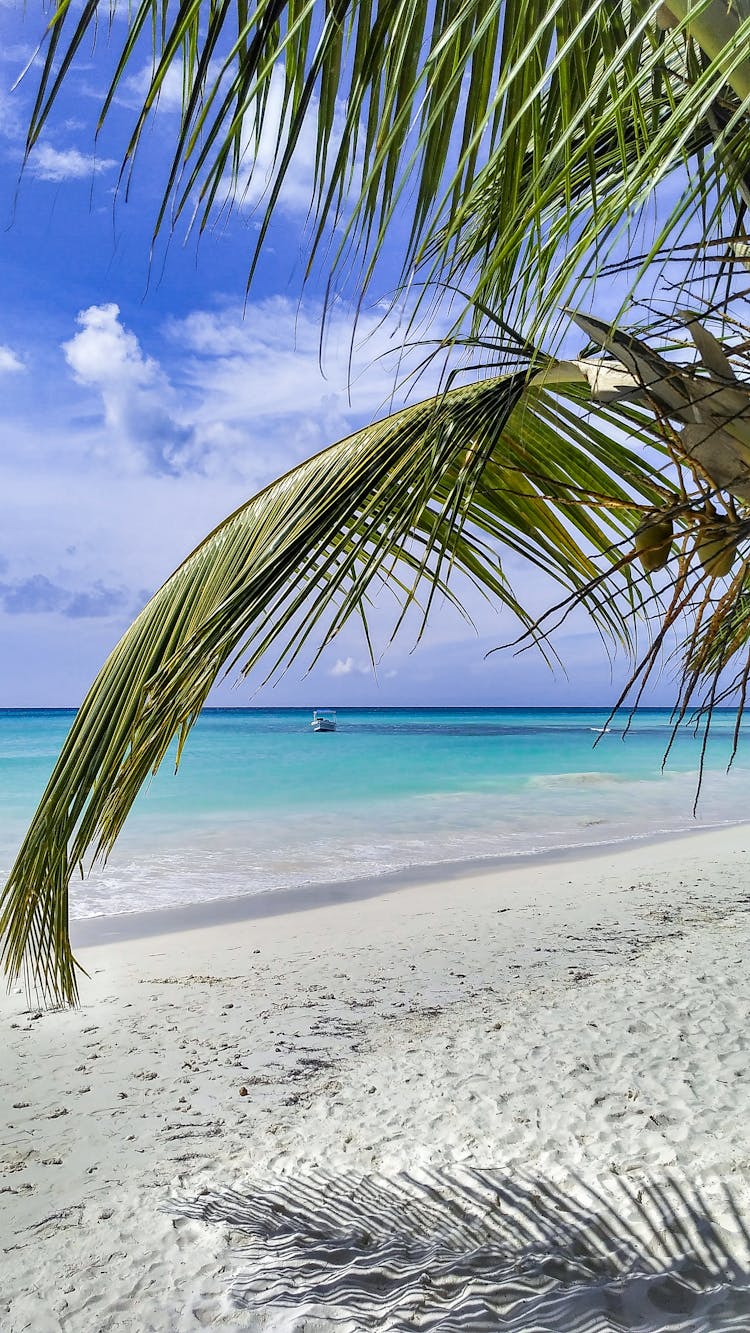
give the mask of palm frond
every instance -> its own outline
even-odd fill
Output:
[[[658,472],[663,458],[648,417],[630,407],[627,417],[600,406],[596,423],[583,415],[589,392],[580,371],[571,366],[567,382],[544,388],[545,370],[518,357],[513,373],[458,387],[369,426],[301,464],[246,503],[206,538],[154,596],[111,654],[82,704],[0,900],[3,968],[11,979],[25,967],[43,998],[71,1003],[77,995],[76,970],[67,932],[70,875],[88,856],[107,856],[140,789],[178,736],[178,754],[218,674],[239,665],[246,673],[264,658],[269,676],[293,663],[309,641],[320,651],[354,612],[366,619],[368,597],[385,583],[402,603],[397,624],[411,606],[425,618],[436,590],[449,595],[456,574],[469,579],[511,611],[533,636],[533,615],[517,599],[503,572],[498,552],[508,548],[540,566],[585,604],[602,631],[628,643],[633,587],[625,609],[600,590],[600,566],[617,571],[643,507],[660,503],[673,492]],[[651,462],[611,437],[615,421],[628,422],[631,435],[657,448]]]
[[[273,162],[268,180],[252,181],[261,222],[251,263],[257,262],[271,217],[282,202],[284,183],[310,125],[314,129],[315,157],[311,190],[310,262],[326,239],[340,268],[358,258],[362,283],[371,277],[396,214],[405,221],[407,240],[397,261],[404,279],[423,261],[430,276],[473,282],[472,297],[530,320],[529,330],[544,328],[559,304],[569,302],[666,183],[673,197],[663,212],[645,262],[665,246],[670,252],[695,222],[703,233],[725,223],[731,235],[750,169],[746,101],[750,87],[750,13],[746,1],[698,0],[673,5],[677,25],[666,32],[657,24],[658,1],[508,0],[502,7],[473,0],[341,0],[257,0],[256,4],[186,0],[174,7],[142,0],[110,32],[109,43],[121,42],[99,117],[100,128],[134,68],[149,54],[152,74],[129,139],[124,166],[130,170],[169,73],[180,68],[185,96],[156,228],[195,209],[200,227],[210,226],[220,208],[247,189],[260,159]],[[99,19],[99,0],[87,0],[81,10],[61,0],[52,16],[27,142],[31,151],[69,80],[78,52]]]
[[[648,404],[660,423],[680,496],[646,517],[634,540],[638,563],[650,571],[665,570],[658,587],[634,603],[632,612],[646,624],[646,647],[632,656],[632,671],[607,720],[628,702],[632,720],[651,678],[666,658],[675,669],[677,685],[672,737],[665,756],[665,763],[678,730],[686,723],[702,734],[694,810],[699,799],[713,713],[720,706],[734,704],[736,715],[730,766],[735,756],[750,683],[749,623],[750,591],[750,385],[747,360],[748,344],[742,299],[714,311],[701,312],[702,318],[713,318],[716,333],[692,311],[680,310],[676,320],[659,320],[662,347],[658,350],[632,333],[591,315],[569,312],[597,349],[606,351],[607,359],[587,359],[574,363],[588,382],[595,401],[611,401],[622,412],[628,401]],[[522,648],[557,628],[586,598],[575,588],[522,632],[513,645]],[[601,598],[618,600],[621,591],[607,569],[594,580]],[[548,378],[564,373],[564,362],[546,373]]]

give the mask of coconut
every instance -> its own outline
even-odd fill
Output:
[[[701,525],[696,538],[696,548],[702,565],[707,574],[712,578],[723,577],[729,574],[735,561],[739,537],[737,525],[729,517],[717,515],[708,522]]]
[[[658,510],[647,516],[635,533],[634,540],[636,554],[644,570],[650,573],[665,567],[669,558],[673,533],[672,519],[663,515]]]

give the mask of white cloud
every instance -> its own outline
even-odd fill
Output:
[[[255,438],[256,458],[266,466],[300,459],[390,411],[394,392],[410,361],[403,357],[403,336],[396,318],[376,309],[360,316],[354,348],[351,344],[351,318],[348,312],[334,309],[329,316],[322,354],[320,344],[321,311],[318,306],[298,306],[282,296],[249,305],[243,320],[241,310],[199,311],[169,326],[170,339],[180,349],[182,374],[193,394],[196,425],[207,444],[246,452],[248,438]],[[430,392],[438,371],[420,383],[418,397]],[[404,393],[396,393],[395,405],[403,403]]]
[[[333,677],[339,678],[355,674],[362,675],[369,675],[371,671],[371,667],[367,662],[355,660],[352,656],[347,656],[345,659],[339,658],[329,670],[328,674]]]
[[[178,111],[182,108],[183,92],[183,70],[179,61],[174,61],[168,69],[162,81],[156,106],[163,111]],[[151,85],[153,74],[153,66],[147,62],[141,69],[124,80],[119,100],[124,105],[140,109]],[[217,71],[221,67],[216,65]]]
[[[6,345],[0,344],[0,374],[15,373],[25,369],[24,364],[14,351]]]
[[[30,168],[38,178],[52,182],[61,182],[69,180],[84,179],[109,170],[118,165],[114,159],[99,159],[94,156],[82,153],[76,148],[58,150],[47,144],[41,144],[34,152],[30,161]]]
[[[111,303],[86,309],[78,315],[79,332],[63,346],[64,354],[79,383],[98,391],[102,400],[110,447],[119,443],[141,457],[151,471],[177,474],[194,463],[194,437],[191,428],[178,419],[175,391],[158,362],[144,354],[135,335],[122,326],[118,305]]]
[[[272,77],[264,115],[263,129],[257,145],[253,133],[254,118],[252,107],[246,115],[238,179],[234,182],[228,172],[223,182],[225,203],[249,211],[260,205],[273,180],[277,164],[277,150],[284,100],[284,75],[279,69]],[[293,215],[307,215],[313,197],[318,103],[316,97],[312,102],[287,171],[277,205],[281,210]],[[161,112],[174,113],[181,111],[183,101],[183,67],[177,59],[167,71],[162,82],[156,105]],[[149,61],[123,82],[117,100],[124,106],[140,109],[151,84],[154,69]],[[334,112],[329,161],[333,162],[340,143],[344,125],[345,105],[341,101]],[[214,61],[209,64],[206,84],[221,78],[222,63]],[[361,164],[354,170],[361,173]],[[226,75],[222,87],[227,86]]]
[[[402,338],[396,318],[373,311],[361,316],[356,346],[350,350],[350,316],[333,310],[324,347],[324,374],[320,366],[320,307],[300,307],[284,297],[274,297],[239,311],[200,311],[169,324],[157,358],[149,356],[114,304],[92,305],[78,315],[79,330],[62,348],[76,381],[95,395],[96,415],[90,413],[81,438],[88,450],[116,467],[177,476],[189,472],[238,480],[250,493],[290,466],[391,410],[394,388],[406,364],[402,357]],[[420,396],[431,389],[427,378],[420,385]]]
[[[147,353],[132,330],[125,327],[118,307],[112,303],[89,307],[78,316],[79,331],[62,348],[78,383],[94,393],[98,402],[101,421],[88,419],[82,438],[89,451],[125,468],[175,475],[193,472],[240,481],[250,494],[295,463],[403,404],[404,393],[393,393],[408,364],[397,319],[376,309],[360,317],[356,345],[351,349],[351,317],[339,308],[330,314],[320,370],[320,306],[299,306],[285,298],[277,297],[248,306],[244,319],[241,310],[200,311],[168,324],[156,357]],[[419,397],[430,392],[438,375],[437,369],[419,383]]]
[[[228,177],[225,182],[228,200],[245,209],[255,208],[261,203],[274,178],[277,165],[277,145],[280,135],[284,95],[284,76],[278,69],[272,77],[265,111],[263,127],[259,142],[252,135],[253,115],[246,116],[247,129],[244,140],[241,163],[236,183]],[[278,208],[292,214],[307,214],[312,204],[316,153],[316,123],[318,112],[318,99],[313,98],[296,143],[293,157],[287,169],[277,203]],[[345,105],[341,100],[336,106],[330,138],[328,158],[329,164],[335,161],[344,129]],[[355,165],[350,191],[355,194],[362,166],[359,160]]]
[[[88,422],[84,437],[90,451],[126,468],[175,475],[191,471],[240,480],[252,491],[295,463],[390,410],[394,388],[403,369],[401,336],[396,320],[377,310],[361,316],[357,344],[351,349],[351,320],[342,310],[331,312],[323,356],[325,374],[320,367],[320,307],[300,307],[280,296],[248,307],[244,320],[240,310],[200,311],[168,325],[158,358],[146,353],[133,331],[124,326],[118,305],[110,303],[90,307],[78,314],[79,331],[63,345],[63,353],[78,383],[94,393],[100,405],[101,422]],[[425,378],[419,394],[429,392],[430,384]]]
[[[19,111],[18,103],[6,89],[0,88],[0,136],[11,141],[24,139],[24,126]]]

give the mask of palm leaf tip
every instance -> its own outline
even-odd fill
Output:
[[[50,861],[47,849],[40,847],[36,856],[32,853],[24,863],[22,873],[15,867],[4,890],[0,915],[1,963],[10,983],[22,976],[28,998],[49,1007],[76,1004],[78,1000],[78,972],[85,972],[73,955],[69,935],[68,892],[71,870],[65,857]]]

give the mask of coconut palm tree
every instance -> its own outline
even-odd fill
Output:
[[[437,591],[459,601],[456,579],[467,578],[517,615],[520,635],[544,648],[550,628],[573,604],[586,606],[600,632],[633,650],[639,617],[652,636],[632,675],[640,690],[671,632],[681,625],[679,721],[694,700],[708,712],[733,689],[744,704],[750,582],[741,547],[750,529],[750,407],[740,274],[749,254],[743,225],[750,196],[750,0],[590,0],[506,0],[503,5],[466,0],[273,0],[182,3],[173,9],[142,0],[109,35],[121,44],[98,122],[103,125],[127,77],[150,51],[151,75],[122,166],[129,173],[167,77],[180,69],[184,102],[156,230],[191,207],[197,227],[206,227],[252,183],[253,164],[274,149],[249,280],[296,153],[312,127],[316,144],[307,271],[328,262],[331,291],[344,277],[362,293],[377,280],[383,247],[402,235],[401,276],[419,310],[444,289],[466,293],[443,350],[455,355],[441,391],[329,447],[249,500],[202,542],[149,602],[104,665],[76,718],[0,901],[3,966],[11,978],[24,968],[44,999],[72,1003],[78,989],[68,933],[68,885],[74,869],[110,851],[140,787],[178,736],[178,754],[219,672],[267,662],[269,675],[324,647],[353,614],[367,627],[369,605],[381,585],[397,594],[396,628],[415,604],[425,621]],[[61,1],[51,16],[27,146],[32,150],[98,17],[98,0]],[[540,623],[509,584],[500,557],[509,548],[544,569],[561,583],[561,603]],[[605,318],[560,311],[598,298],[615,267],[620,276],[619,313],[609,300]],[[561,340],[575,319],[589,343],[585,355],[562,358]],[[632,307],[659,276],[667,304]],[[651,204],[655,210],[647,242],[639,222]],[[739,654],[738,674],[729,680],[725,667]]]

